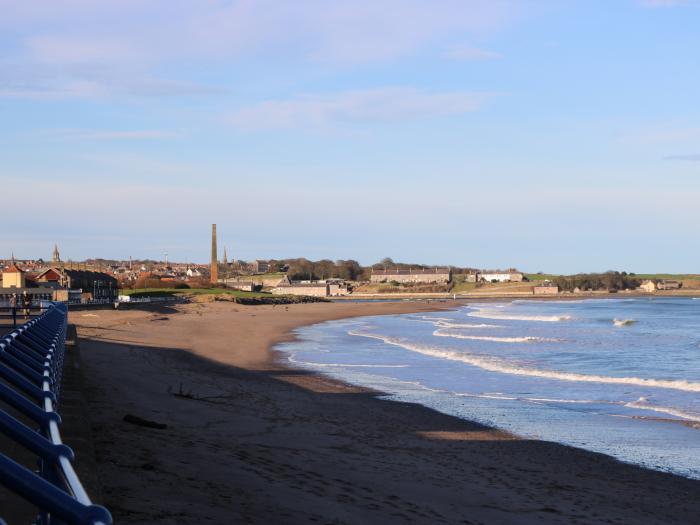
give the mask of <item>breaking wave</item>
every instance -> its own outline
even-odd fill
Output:
[[[648,403],[646,397],[641,397],[636,401],[630,402],[623,405],[629,408],[634,408],[652,411],[671,415],[696,422],[700,422],[700,415],[690,413],[673,408],[653,405]]]
[[[394,364],[354,364],[332,363],[323,363],[299,361],[294,358],[294,353],[287,358],[288,362],[298,365],[323,368],[326,367],[358,368],[408,368],[410,365],[401,364],[400,365]]]
[[[434,325],[441,328],[464,329],[492,328],[502,328],[502,325],[484,324],[456,323],[447,321],[439,321]]]
[[[489,309],[480,309],[474,312],[469,312],[467,316],[486,319],[503,320],[528,321],[549,322],[556,322],[570,320],[573,318],[567,315],[542,316],[532,315],[516,315],[503,313]]]
[[[505,337],[483,336],[474,336],[445,332],[444,328],[433,331],[433,336],[440,337],[447,337],[459,339],[496,342],[509,343],[543,342],[555,342],[559,340],[553,339],[529,336],[517,337]]]
[[[617,327],[629,326],[637,322],[633,319],[614,319],[613,322],[614,326]]]
[[[399,339],[377,334],[349,331],[347,335],[376,339],[390,345],[397,346],[413,352],[433,357],[462,362],[491,372],[575,382],[634,385],[643,387],[660,388],[691,392],[700,392],[700,384],[683,380],[648,379],[635,377],[620,377],[582,374],[530,368],[498,359],[472,355],[436,347],[408,343]]]

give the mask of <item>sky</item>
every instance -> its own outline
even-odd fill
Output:
[[[386,257],[406,262],[563,273],[612,270],[700,273],[700,2],[689,0],[274,0],[66,0],[59,2],[0,0],[0,181],[1,209],[0,257],[49,258],[56,242],[64,259],[132,257],[207,262],[212,222],[218,225],[220,248],[242,260],[296,257],[358,260],[367,265]]]

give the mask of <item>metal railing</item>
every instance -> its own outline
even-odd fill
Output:
[[[61,388],[67,326],[67,306],[56,302],[39,316],[16,329],[0,340],[0,401],[31,422],[30,427],[0,407],[0,432],[38,457],[38,471],[34,472],[0,452],[0,483],[37,507],[40,511],[35,523],[42,525],[74,524],[79,525],[109,525],[113,522],[110,513],[104,507],[93,505],[73,467],[74,454],[71,448],[63,444],[59,430],[61,419],[57,411]]]

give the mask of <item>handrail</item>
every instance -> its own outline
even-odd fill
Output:
[[[37,456],[39,460],[39,472],[34,472],[0,452],[0,483],[40,509],[40,513],[36,520],[38,525],[112,525],[112,517],[107,509],[92,503],[73,467],[74,453],[61,439],[60,429],[61,419],[57,411],[61,388],[67,326],[67,307],[60,303],[52,303],[45,312],[16,329],[0,340],[0,400],[31,420],[38,428],[30,427],[0,408],[0,432]]]

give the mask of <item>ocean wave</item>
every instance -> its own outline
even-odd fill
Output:
[[[354,364],[332,363],[323,363],[300,361],[294,359],[294,355],[290,355],[287,359],[291,363],[298,365],[323,368],[327,367],[356,368],[408,368],[410,365],[402,364]]]
[[[566,315],[538,316],[539,315],[521,315],[507,314],[487,309],[479,309],[478,311],[466,313],[468,316],[478,318],[501,320],[529,321],[544,322],[557,322],[571,320],[572,316]]]
[[[637,322],[633,319],[618,319],[616,318],[612,320],[615,327],[620,327],[629,326]]]
[[[624,405],[629,408],[633,408],[647,410],[671,415],[696,422],[700,422],[700,415],[694,414],[678,409],[670,407],[657,406],[649,403],[646,397],[640,397],[637,401],[629,402]]]
[[[407,350],[429,356],[455,361],[459,361],[488,371],[507,374],[575,382],[633,385],[644,387],[669,389],[690,392],[700,392],[700,384],[683,380],[670,380],[592,375],[531,368],[494,358],[490,358],[434,347],[409,343],[400,339],[376,334],[349,331],[347,335],[376,339],[390,345],[401,347]]]
[[[452,333],[447,332],[443,329],[438,329],[433,332],[433,336],[440,337],[447,337],[459,339],[496,342],[509,343],[543,342],[554,342],[559,341],[556,339],[551,339],[547,338],[530,336],[514,337],[505,337],[483,336],[474,336]]]
[[[523,401],[537,403],[551,403],[574,404],[608,404],[617,405],[622,403],[616,402],[600,400],[590,400],[586,399],[580,400],[567,399],[549,398],[536,398],[516,396],[507,396],[503,394],[487,393],[478,394],[464,393],[455,393],[456,396],[465,397],[470,397],[490,399],[511,400]]]
[[[464,323],[457,323],[445,321],[439,321],[434,325],[441,328],[463,329],[494,328],[502,328],[502,326],[500,325],[486,324],[482,323],[478,324]]]
[[[420,316],[419,319],[431,322],[449,322],[453,321],[453,319],[444,317],[436,317],[424,316]],[[414,319],[416,318],[412,318],[412,320]]]

